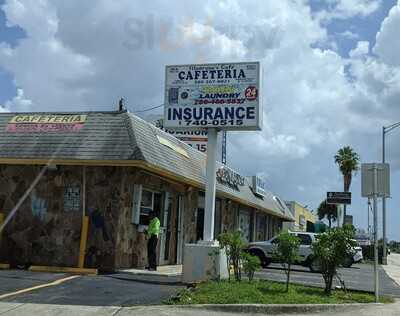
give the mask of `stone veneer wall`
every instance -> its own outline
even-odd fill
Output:
[[[82,211],[64,211],[63,197],[65,184],[81,188],[81,169],[73,167],[64,167],[57,171],[47,171],[38,184],[18,210],[16,214],[8,224],[3,232],[0,247],[0,261],[15,264],[23,264],[77,266],[78,260],[82,215]],[[0,211],[7,216],[39,173],[41,166],[26,166],[0,165]]]
[[[169,251],[169,258],[168,263],[173,264],[176,260],[176,243],[177,215],[177,199],[179,194],[185,195],[185,186],[175,183],[168,182],[157,176],[132,168],[123,168],[122,183],[121,207],[117,226],[116,241],[116,247],[115,268],[122,268],[137,267],[141,268],[147,266],[147,241],[144,233],[138,231],[138,226],[131,223],[133,199],[133,184],[141,184],[145,188],[163,193],[169,192],[172,199],[171,216]],[[158,247],[161,245],[159,240]]]
[[[108,270],[118,268],[143,267],[147,265],[147,242],[143,233],[138,232],[138,226],[131,223],[134,184],[141,184],[146,188],[164,193],[169,192],[172,199],[169,252],[169,260],[165,263],[176,264],[177,203],[179,194],[183,196],[184,205],[183,218],[183,243],[195,243],[199,189],[173,182],[132,167],[96,167],[86,166],[86,214],[89,218],[89,228],[86,254],[85,267],[93,267]],[[0,240],[0,262],[8,262],[12,264],[28,264],[75,267],[78,262],[82,218],[83,196],[82,188],[83,166],[58,166],[58,170],[48,170],[5,229]],[[40,166],[0,165],[0,211],[7,216],[40,171]],[[238,203],[225,199],[221,199],[221,232],[237,229]],[[64,210],[66,187],[80,188],[80,199],[77,210]],[[275,234],[281,221],[277,218],[269,225]]]

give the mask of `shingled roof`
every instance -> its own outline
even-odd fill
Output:
[[[24,161],[44,160],[52,158],[56,161],[75,161],[80,164],[95,162],[107,165],[113,164],[118,165],[133,162],[142,162],[158,171],[164,171],[184,181],[204,188],[206,156],[200,152],[125,110],[120,112],[111,112],[37,113],[0,113],[0,164]],[[234,188],[217,182],[217,193],[239,200],[252,207],[291,221],[293,217],[285,205],[279,202],[273,194],[267,191],[263,199],[255,195],[251,189],[250,185],[245,179],[245,185]],[[15,129],[15,118],[18,114],[19,118],[35,116],[35,120],[39,119],[46,123],[46,116],[52,116],[75,115],[85,118],[80,122],[78,130],[52,130],[46,129],[46,124],[43,130],[26,130]],[[25,123],[22,127],[31,125]],[[218,167],[223,166],[218,162]],[[38,115],[44,116],[38,119]]]

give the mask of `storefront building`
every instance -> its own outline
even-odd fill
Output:
[[[83,259],[82,266],[110,270],[119,268],[142,267],[147,265],[145,230],[150,210],[155,210],[160,216],[162,231],[158,244],[159,264],[182,264],[184,243],[194,243],[202,239],[204,216],[205,155],[139,118],[125,111],[113,112],[61,113],[0,113],[0,213],[3,219],[8,218],[25,193],[30,192],[5,227],[0,240],[0,262],[14,264],[75,267]],[[236,172],[219,164],[217,175],[217,194],[215,220],[215,235],[240,228],[246,241],[267,239],[279,231],[284,221],[292,221],[293,217],[287,207],[268,191],[262,196],[255,193],[250,182]],[[84,234],[85,217],[88,223],[88,233]],[[86,238],[82,248],[82,235]]]
[[[285,201],[285,203],[288,208],[296,221],[284,222],[283,225],[283,229],[288,229],[293,231],[314,232],[314,225],[317,220],[317,216],[311,212],[308,208],[303,206],[295,201]]]

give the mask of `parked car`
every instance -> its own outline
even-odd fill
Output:
[[[303,232],[289,232],[298,237],[300,241],[299,252],[299,260],[297,264],[309,267],[311,271],[316,272],[320,270],[318,261],[316,259],[313,255],[313,253],[311,245],[316,239],[317,234],[313,233]],[[274,262],[274,254],[278,240],[278,236],[275,236],[267,241],[251,242],[248,247],[248,252],[259,257],[263,268],[267,267],[270,263]],[[354,247],[354,255],[349,257],[345,258],[343,265],[344,267],[349,268],[355,263],[362,261],[363,257],[361,247],[356,246],[358,247]]]

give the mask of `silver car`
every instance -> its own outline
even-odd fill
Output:
[[[319,262],[313,257],[313,253],[311,245],[316,239],[317,234],[313,233],[303,232],[289,232],[298,237],[300,241],[299,252],[299,260],[297,264],[309,267],[311,271],[316,272],[320,272]],[[274,262],[274,253],[276,250],[276,245],[278,241],[278,236],[276,236],[267,241],[253,242],[249,243],[248,249],[249,253],[258,256],[261,262],[263,268],[267,267],[271,262]],[[361,247],[355,247],[353,253],[355,254],[351,257],[345,258],[343,266],[347,268],[351,267],[353,263],[357,263],[362,261],[363,257]]]

